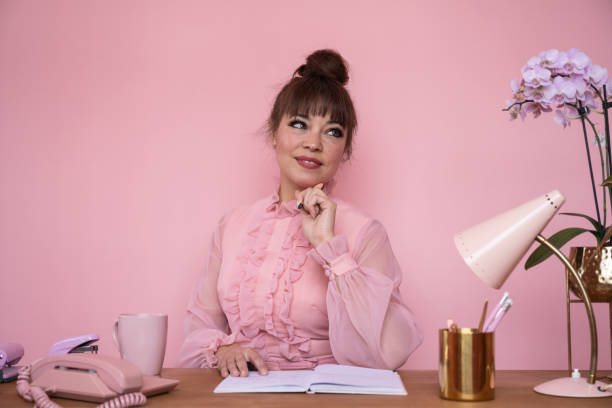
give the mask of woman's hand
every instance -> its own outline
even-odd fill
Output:
[[[302,214],[302,226],[304,234],[314,248],[321,243],[335,236],[334,231],[336,208],[336,203],[329,198],[322,189],[323,184],[316,184],[318,185],[295,193],[298,205]]]
[[[218,365],[221,376],[225,378],[229,375],[244,377],[248,376],[248,370],[247,363],[251,362],[261,375],[267,375],[268,369],[262,357],[257,352],[252,349],[247,347],[243,347],[236,343],[224,346],[220,346],[215,354],[219,364]]]

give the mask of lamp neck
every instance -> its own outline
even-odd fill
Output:
[[[596,376],[598,347],[596,323],[594,317],[592,305],[581,278],[567,257],[557,248],[548,241],[542,235],[538,234],[535,239],[538,242],[545,246],[552,251],[554,255],[558,257],[565,265],[567,269],[572,275],[577,283],[581,293],[586,309],[589,322],[591,346],[590,365],[589,375],[587,381],[590,384],[594,384]]]

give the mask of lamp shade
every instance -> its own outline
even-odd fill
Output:
[[[556,190],[550,193],[528,202],[455,235],[454,240],[457,248],[467,264],[481,280],[491,287],[499,289],[533,243],[536,237],[545,227],[558,210],[564,201],[564,196]]]

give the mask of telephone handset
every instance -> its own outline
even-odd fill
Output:
[[[140,392],[147,396],[172,391],[180,381],[141,374],[140,370],[133,364],[125,360],[110,356],[87,354],[67,354],[47,357],[36,361],[31,369],[30,375],[32,380],[31,386],[35,386],[47,391],[52,396],[95,402],[103,402],[126,393]]]

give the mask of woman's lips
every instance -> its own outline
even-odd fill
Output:
[[[321,162],[313,158],[299,156],[301,157],[296,157],[297,162],[303,167],[309,169],[314,169],[319,168],[322,164]]]

